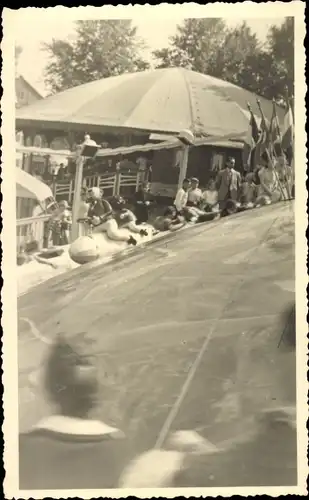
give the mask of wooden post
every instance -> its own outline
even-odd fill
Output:
[[[139,171],[137,172],[136,181],[136,185],[135,189],[136,193],[138,191],[141,180],[141,172]]]
[[[72,242],[78,238],[79,234],[79,229],[77,220],[80,203],[80,199],[82,184],[83,172],[84,162],[84,158],[79,153],[76,158],[76,168],[75,185],[73,202],[72,215],[72,223],[71,240]]]
[[[71,203],[73,192],[73,182],[74,181],[70,180],[69,185],[69,203]]]
[[[178,181],[178,188],[179,190],[182,186],[184,179],[186,178],[187,170],[188,163],[189,151],[190,146],[187,145],[183,147],[183,152],[180,164],[179,178]]]
[[[113,196],[119,196],[120,192],[121,176],[120,168],[116,167],[115,179],[114,186],[114,191]]]

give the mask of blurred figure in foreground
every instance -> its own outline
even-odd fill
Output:
[[[237,436],[229,443],[224,443],[214,446],[195,432],[181,431],[172,435],[166,446],[165,450],[150,450],[133,461],[123,472],[119,485],[124,488],[153,487],[222,487],[277,486],[293,486],[297,484],[297,458],[296,415],[295,408],[289,407],[283,407],[262,411],[254,420],[251,431],[246,435]]]
[[[46,362],[44,388],[50,400],[57,408],[57,414],[49,417],[40,422],[28,432],[20,435],[19,440],[19,461],[20,489],[98,489],[116,487],[121,472],[124,466],[132,456],[129,451],[128,441],[120,430],[109,426],[102,421],[92,420],[90,415],[98,400],[98,378],[97,369],[93,361],[87,354],[83,352],[79,342],[79,352],[60,336],[51,348]]]

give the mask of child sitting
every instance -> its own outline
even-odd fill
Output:
[[[201,203],[200,208],[203,208],[204,211],[209,212],[219,212],[218,196],[218,192],[216,188],[216,184],[214,180],[212,179],[211,179],[208,184],[208,185],[207,189],[203,192],[203,195]]]
[[[246,209],[253,208],[255,204],[255,202],[257,198],[257,191],[258,187],[257,186],[254,182],[254,174],[252,173],[248,173],[245,177],[244,181],[241,186],[241,193],[240,200],[242,208]]]

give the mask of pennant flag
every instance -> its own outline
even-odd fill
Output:
[[[270,128],[267,123],[259,100],[257,100],[257,102],[261,115],[261,131],[259,139],[256,145],[255,160],[256,163],[258,164],[265,151],[269,151],[270,154],[272,154],[271,147]]]
[[[245,140],[245,143],[243,151],[243,164],[246,169],[252,170],[254,162],[254,158],[255,154],[254,153],[255,147],[259,139],[260,133],[256,120],[251,108],[250,104],[248,102],[247,106],[250,113],[250,119],[247,136]]]
[[[282,140],[280,127],[276,109],[276,103],[274,99],[273,100],[273,110],[270,125],[269,135],[271,144],[270,148],[272,152],[275,156],[279,156],[283,154],[282,145]]]
[[[286,154],[289,163],[290,165],[293,159],[294,145],[294,129],[293,116],[289,100],[287,100],[287,110],[284,119],[282,138],[282,148],[286,153]]]

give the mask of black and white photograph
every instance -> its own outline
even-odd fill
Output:
[[[276,2],[254,2],[141,6],[19,8],[3,10],[2,73],[2,176],[3,322],[4,492],[6,498],[46,498],[151,497],[307,494],[307,389],[306,212],[305,1]]]

